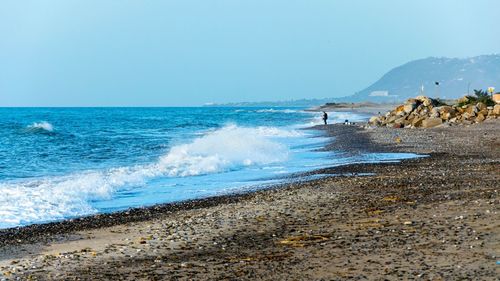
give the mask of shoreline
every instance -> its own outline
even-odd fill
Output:
[[[98,213],[80,217],[70,218],[49,222],[38,223],[22,226],[0,229],[0,247],[7,245],[23,244],[27,241],[39,239],[49,235],[55,235],[67,233],[73,231],[81,231],[114,226],[127,223],[136,222],[140,222],[156,218],[166,213],[195,209],[204,208],[225,204],[238,202],[252,196],[256,193],[289,188],[295,184],[306,183],[312,183],[322,179],[308,179],[302,180],[299,178],[314,175],[323,175],[326,177],[334,177],[338,175],[328,175],[333,173],[324,173],[324,171],[335,170],[343,170],[349,166],[354,166],[376,164],[383,164],[383,161],[375,163],[358,163],[340,164],[336,166],[291,174],[287,178],[289,181],[274,184],[264,187],[258,187],[249,190],[235,191],[225,194],[168,203],[161,203],[149,206],[139,207],[135,207],[123,210],[106,213]],[[340,151],[345,154],[373,152],[397,152],[377,145],[373,145],[369,147],[364,147],[362,152],[350,141],[348,146],[343,145],[348,141],[344,136],[349,136],[360,127],[356,126],[342,127],[345,130],[340,134],[329,134],[324,125],[316,125],[312,127],[303,128],[302,130],[314,130],[323,132],[330,139],[320,151]],[[415,158],[396,160],[399,163],[405,161],[413,161],[418,160],[419,156]],[[0,252],[0,261],[3,258]],[[368,140],[363,139],[363,143]],[[329,124],[335,126],[339,125]]]
[[[78,231],[87,230],[104,227],[108,227],[131,222],[138,222],[154,218],[163,214],[177,211],[210,207],[215,205],[236,202],[257,192],[265,192],[270,190],[287,188],[291,185],[303,182],[313,182],[317,179],[310,179],[300,180],[301,177],[313,175],[321,175],[325,168],[309,171],[294,173],[284,178],[291,180],[274,184],[264,187],[257,187],[249,190],[233,191],[227,194],[216,195],[205,197],[167,203],[160,203],[149,206],[135,207],[123,210],[104,213],[97,213],[73,218],[69,218],[56,221],[52,221],[0,229],[0,246],[10,243],[15,245],[20,240],[25,241],[37,236],[47,236],[47,234],[58,234],[73,231]],[[317,125],[310,127],[300,129],[302,130],[314,130],[322,132],[330,139],[320,151],[332,151],[337,150],[347,154],[354,152],[361,153],[350,141],[348,146],[341,145],[348,141],[343,137],[353,133],[352,129],[357,130],[358,126],[342,127],[349,133],[335,134],[329,134],[324,125]],[[363,152],[395,152],[379,146],[364,147]],[[358,163],[350,163],[348,164],[341,164],[326,169],[340,168],[344,166],[361,165]],[[419,157],[412,159],[395,160],[399,162],[416,160]],[[379,165],[385,162],[378,162]],[[337,141],[332,139],[337,137]],[[334,124],[329,125],[339,126]]]
[[[394,256],[405,255],[406,249],[398,247],[392,255],[385,255],[385,251],[393,250],[392,244],[379,245],[376,241],[387,240],[394,235],[398,245],[403,246],[407,243],[400,239],[418,231],[416,225],[436,235],[435,228],[441,228],[448,223],[434,225],[426,207],[430,206],[446,215],[455,207],[464,207],[454,202],[470,198],[483,203],[478,206],[470,202],[465,205],[473,211],[487,206],[489,214],[498,216],[498,208],[487,200],[499,203],[496,185],[499,159],[498,151],[499,123],[495,121],[464,128],[444,128],[425,130],[364,129],[358,126],[345,126],[341,125],[317,126],[336,139],[324,148],[328,150],[341,150],[347,153],[380,152],[407,152],[431,155],[430,157],[405,160],[398,163],[352,164],[317,170],[311,174],[334,174],[317,180],[284,184],[279,187],[190,201],[130,210],[118,213],[99,215],[55,223],[0,230],[0,272],[10,272],[10,276],[63,279],[75,276],[102,279],[109,277],[131,278],[145,275],[154,279],[163,277],[212,279],[216,278],[259,277],[266,279],[304,278],[309,279],[369,276],[365,269],[373,270],[372,276],[385,276],[387,267],[397,276],[412,276],[412,271],[419,270],[428,275],[429,270],[419,266],[413,269],[405,264],[404,260],[394,262]],[[441,259],[426,265],[433,270],[433,277],[448,277],[471,276],[490,279],[500,270],[493,257],[478,259],[475,250],[471,257],[467,252],[463,255],[466,271],[451,267]],[[490,219],[492,229],[480,239],[483,247],[499,254],[497,221]],[[376,252],[362,254],[363,258],[351,251],[353,247],[357,248],[358,242]],[[379,259],[390,264],[377,270],[371,259]],[[366,262],[351,263],[352,270],[345,270],[345,258]],[[476,194],[468,191],[473,183],[481,190]],[[122,243],[132,248],[121,253],[118,249]],[[35,269],[23,270],[22,264],[35,264]],[[446,251],[457,251],[454,247],[443,242]],[[482,272],[471,270],[471,265],[480,270],[479,261],[484,264]],[[69,258],[65,261],[64,255],[78,255],[78,259]],[[422,178],[422,173],[433,174],[432,178]],[[396,229],[396,233],[382,231],[386,228]],[[202,261],[208,273],[197,266]],[[433,188],[445,184],[444,191]],[[87,245],[93,245],[92,250],[83,251]],[[363,241],[345,239],[357,236]],[[61,270],[60,275],[54,275],[56,267]],[[407,211],[420,209],[418,215]],[[104,262],[114,266],[102,268]],[[392,220],[400,221],[399,225],[393,225]],[[300,257],[309,256],[308,263]],[[20,267],[14,274],[10,269]],[[54,251],[67,254],[57,256]],[[441,211],[443,201],[447,208]],[[187,233],[178,239],[178,233]],[[366,172],[368,176],[355,176]],[[485,222],[481,215],[477,221]],[[243,221],[236,214],[243,214]],[[421,224],[429,216],[429,222]],[[335,208],[324,208],[332,204]],[[383,199],[371,200],[377,196]],[[341,238],[335,233],[343,233]],[[407,262],[419,260],[412,258]]]

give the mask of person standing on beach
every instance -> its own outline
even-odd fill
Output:
[[[324,125],[327,125],[328,114],[324,111],[323,110],[323,114],[322,118],[324,122]]]

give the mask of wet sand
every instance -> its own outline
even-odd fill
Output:
[[[134,210],[110,215],[102,215],[65,222],[0,231],[0,280],[131,280],[261,280],[336,280],[351,279],[398,280],[402,279],[447,280],[497,280],[500,275],[500,208],[498,191],[500,174],[500,120],[492,120],[478,125],[427,129],[396,129],[384,128],[366,129],[360,126],[331,125],[317,127],[335,139],[326,149],[352,154],[367,152],[411,152],[430,155],[429,157],[404,161],[400,163],[356,164],[314,171],[332,176],[318,180],[288,184],[269,190]]]

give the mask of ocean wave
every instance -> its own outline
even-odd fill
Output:
[[[29,125],[25,128],[29,131],[38,132],[36,131],[47,132],[53,132],[54,130],[54,128],[52,124],[48,122],[44,121],[40,121],[42,122],[35,122],[30,125]]]
[[[270,127],[245,128],[234,125],[229,125],[195,139],[191,142],[172,147],[169,152],[159,158],[156,162],[151,164],[116,168],[103,171],[94,171],[82,172],[69,175],[4,183],[0,183],[0,228],[11,227],[29,223],[51,221],[71,217],[86,215],[98,212],[92,206],[91,201],[96,200],[103,200],[111,198],[116,191],[143,186],[149,180],[159,177],[185,177],[224,172],[251,166],[263,166],[273,163],[286,161],[289,153],[288,147],[278,142],[275,138],[299,136],[286,130]]]
[[[247,112],[266,113],[284,113],[288,114],[295,113],[308,113],[306,112],[301,110],[285,109],[276,109],[271,108],[267,109],[254,109],[256,110],[250,109],[237,109],[233,111],[237,113],[243,112]]]
[[[284,109],[259,109],[261,110],[256,110],[256,112],[261,113],[295,113],[302,112],[298,110]]]
[[[277,129],[275,131],[261,127],[257,128],[246,128],[230,125],[195,140],[191,143],[173,147],[168,154],[162,157],[157,165],[158,169],[171,176],[190,176],[208,173],[220,172],[244,166],[269,164],[275,162],[285,161],[288,154],[287,148],[282,145],[267,138],[269,136],[276,136],[281,130]]]
[[[300,132],[301,131],[293,130],[282,129],[275,127],[262,126],[255,128],[256,133],[257,133],[262,136],[269,137],[283,138],[290,137],[297,137],[304,136],[304,133]]]

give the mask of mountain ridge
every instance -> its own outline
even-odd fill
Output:
[[[431,57],[409,61],[390,70],[371,85],[352,95],[334,98],[289,100],[285,101],[240,102],[204,105],[208,106],[285,106],[308,107],[328,103],[349,102],[361,102],[365,101],[381,103],[390,103],[399,102],[420,95],[424,95],[435,98],[454,99],[472,93],[474,89],[481,89],[485,90],[489,87],[496,87],[500,92],[500,54],[492,54],[465,58]]]
[[[494,86],[500,87],[500,54],[493,54],[464,58],[429,57],[408,62],[392,69],[385,74],[378,80],[369,86],[351,96],[344,97],[351,98],[354,102],[363,100],[376,101],[403,100],[421,94],[433,97],[444,98],[457,98],[472,92],[473,89],[486,89],[487,87]],[[435,84],[438,81],[439,85]]]

